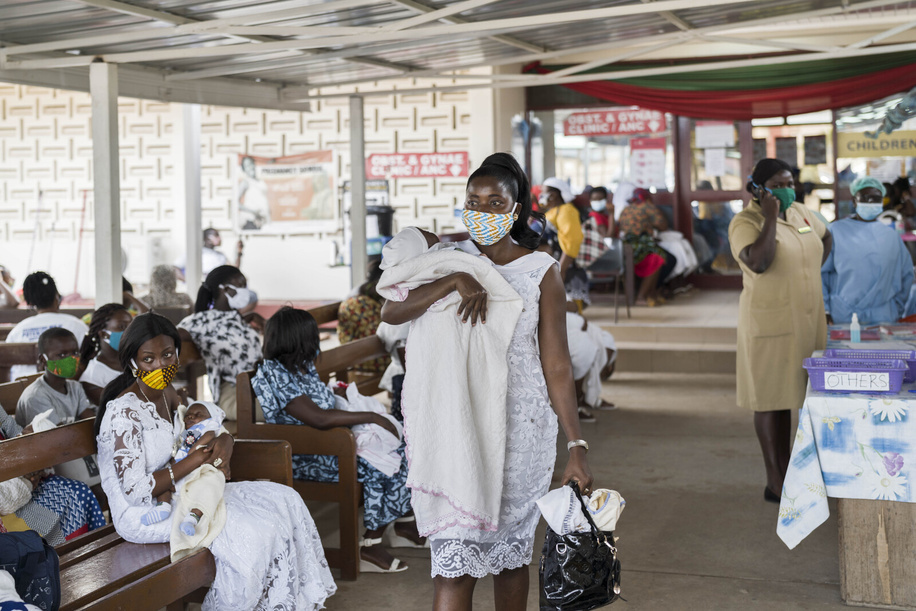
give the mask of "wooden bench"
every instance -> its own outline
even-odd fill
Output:
[[[9,323],[16,324],[36,314],[36,310],[32,308],[20,308],[16,309],[0,309],[0,323]],[[173,307],[153,308],[153,311],[164,316],[176,324],[183,318],[192,312],[191,308],[184,306]],[[61,307],[60,313],[74,316],[81,319],[86,315],[94,312],[96,308],[88,307]]]
[[[135,544],[123,541],[110,525],[66,542],[57,548],[60,559],[62,598],[61,611],[93,610],[100,611],[129,610],[136,611],[155,611],[167,606],[170,611],[182,610],[185,600],[200,601],[215,576],[215,564],[211,552],[204,550],[173,563],[169,560],[169,544]],[[0,442],[0,482],[52,465],[97,453],[92,418],[64,426]],[[291,448],[286,441],[238,441],[235,445],[231,462],[233,481],[264,479],[287,485],[292,485]]]
[[[0,381],[5,381],[9,380],[10,374],[10,368],[15,365],[36,365],[38,358],[37,344],[33,343],[5,343],[0,343]]]
[[[256,372],[247,372],[239,375],[237,379],[238,436],[251,439],[282,439],[290,442],[293,454],[331,455],[338,457],[339,479],[337,483],[330,483],[296,480],[293,485],[305,501],[335,502],[339,504],[340,548],[325,548],[325,553],[330,566],[340,569],[342,580],[356,580],[359,573],[359,526],[358,513],[362,495],[362,486],[357,479],[356,441],[352,431],[345,427],[322,430],[304,425],[277,425],[257,421],[255,408],[256,398],[250,382]],[[327,383],[332,375],[338,380],[347,380],[348,371],[363,362],[387,355],[384,345],[378,337],[371,336],[323,352],[316,361],[316,368],[323,381]],[[355,382],[363,395],[376,394],[381,376]]]
[[[43,375],[42,373],[36,373],[13,381],[0,384],[0,406],[10,415],[14,415],[17,407],[18,401],[22,393],[30,384]]]

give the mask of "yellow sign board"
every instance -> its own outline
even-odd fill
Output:
[[[916,157],[916,131],[896,131],[890,134],[882,134],[876,139],[869,138],[863,133],[840,132],[837,134],[838,146],[837,157],[848,158],[912,157]]]

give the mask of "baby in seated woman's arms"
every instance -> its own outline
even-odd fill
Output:
[[[185,428],[176,436],[175,449],[172,460],[173,464],[182,461],[195,447],[206,446],[214,440],[219,433],[224,419],[224,413],[215,405],[199,401],[195,401],[188,407],[183,420]],[[141,518],[141,522],[145,525],[161,522],[169,517],[171,513],[171,490],[158,497],[159,504]],[[202,510],[194,506],[182,520],[178,528],[186,535],[193,536],[196,532],[196,527],[203,515]]]

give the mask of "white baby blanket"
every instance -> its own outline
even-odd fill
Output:
[[[473,326],[456,315],[462,297],[455,292],[433,304],[426,313],[413,322],[408,339],[406,371],[402,396],[409,469],[407,484],[412,491],[412,502],[420,535],[427,536],[454,525],[492,531],[497,529],[501,497],[506,439],[507,351],[522,308],[522,300],[488,260],[451,249],[429,251],[387,268],[376,288],[383,297],[401,302],[410,290],[456,272],[470,273],[488,291],[487,322]]]
[[[365,396],[359,393],[356,384],[349,384],[346,391],[347,399],[335,395],[336,408],[346,411],[375,412],[380,414],[394,424],[399,433],[397,437],[386,429],[376,424],[363,424],[352,426],[351,430],[356,438],[357,455],[363,458],[371,465],[389,477],[397,473],[400,469],[402,460],[401,456],[397,451],[400,446],[403,435],[403,428],[401,423],[387,413],[383,405],[374,398]]]

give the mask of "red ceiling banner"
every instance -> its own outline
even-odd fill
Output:
[[[634,105],[688,117],[739,120],[793,115],[865,104],[903,91],[912,86],[916,68],[911,64],[866,74],[829,81],[775,88],[759,89],[691,91],[638,86],[603,80],[564,84],[563,86],[587,95],[618,104]],[[552,70],[540,65],[527,66],[525,71],[547,74]]]

